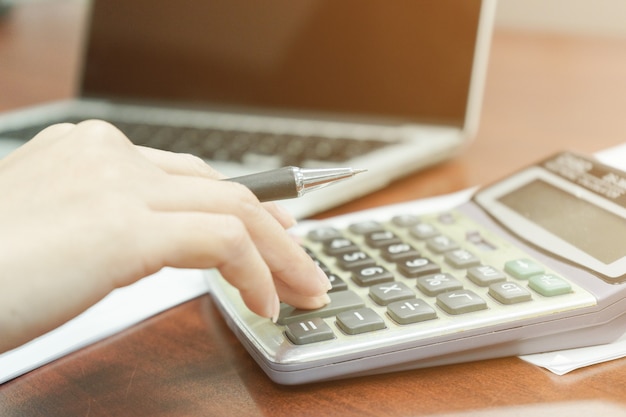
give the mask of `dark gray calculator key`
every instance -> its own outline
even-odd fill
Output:
[[[397,264],[398,271],[405,276],[410,278],[414,278],[426,275],[440,272],[440,266],[431,260],[427,258],[423,257],[416,257],[403,260]]]
[[[428,296],[434,296],[447,291],[459,290],[463,288],[462,283],[449,273],[438,273],[436,274],[428,275],[417,279],[416,285],[418,289]]]
[[[359,250],[359,248],[354,242],[349,239],[342,237],[337,237],[328,240],[324,242],[324,253],[330,256],[336,256],[342,253]]]
[[[324,318],[334,316],[343,311],[364,307],[364,301],[358,294],[349,290],[348,291],[328,292],[331,302],[322,308],[314,310],[302,310],[286,304],[281,304],[279,317],[276,323],[284,325],[317,317]]]
[[[437,318],[436,310],[421,299],[408,299],[406,300],[399,301],[389,304],[387,307],[387,314],[395,321],[400,324],[410,324]]]
[[[440,234],[438,230],[432,224],[428,223],[418,223],[410,228],[409,233],[414,237],[420,240],[425,240],[431,238]]]
[[[324,227],[322,228],[314,229],[308,232],[307,237],[311,240],[317,242],[323,242],[335,238],[343,237],[342,233],[338,229],[330,227]]]
[[[426,244],[427,248],[436,253],[443,253],[447,251],[458,249],[459,247],[458,243],[450,238],[444,235],[440,235],[427,239]]]
[[[489,294],[498,301],[503,304],[512,304],[533,300],[529,290],[515,282],[496,282],[489,286]]]
[[[357,268],[361,268],[375,265],[376,261],[366,253],[359,250],[340,254],[337,258],[338,265],[345,270],[352,270]]]
[[[373,310],[369,308],[362,308],[360,309],[341,312],[337,316],[337,326],[346,333],[352,335],[379,330],[386,328],[384,320]]]
[[[370,233],[365,236],[365,240],[368,246],[375,248],[379,248],[393,244],[401,243],[401,239],[391,231],[384,230],[380,231],[375,231]]]
[[[410,245],[406,243],[398,243],[396,244],[392,244],[382,248],[380,253],[383,258],[389,262],[398,262],[404,259],[419,257],[420,253]]]
[[[378,284],[371,287],[370,286],[369,295],[378,305],[387,305],[393,302],[415,297],[414,291],[412,290],[402,282],[390,282],[388,283]]]
[[[332,273],[328,274],[327,275],[329,280],[332,286],[332,288],[327,292],[332,292],[343,291],[348,289],[347,283],[337,275]]]
[[[394,280],[393,274],[383,267],[379,265],[375,265],[373,266],[366,266],[368,267],[354,269],[353,272],[352,278],[354,282],[361,286],[369,286],[385,282],[389,282]]]
[[[409,214],[405,214],[403,215],[397,215],[392,218],[392,223],[397,226],[402,227],[408,227],[413,226],[419,223],[421,219],[417,216]]]
[[[301,345],[334,339],[335,337],[334,333],[330,327],[320,317],[317,317],[306,320],[293,323],[286,326],[285,335],[295,344]]]
[[[459,269],[466,269],[470,267],[475,266],[480,264],[480,259],[472,253],[464,249],[456,249],[444,253],[444,258],[447,263],[453,267]]]
[[[487,304],[483,299],[471,290],[458,290],[442,293],[437,295],[436,302],[438,306],[448,313],[454,315],[462,314],[487,309]]]
[[[312,257],[312,259],[316,265],[318,265],[321,270],[327,275],[331,273],[331,272],[327,265],[325,264],[317,258],[316,257]]]
[[[482,265],[469,268],[467,272],[467,276],[471,281],[480,286],[485,287],[497,282],[501,282],[506,280],[506,275],[500,270],[488,265]]]
[[[376,231],[384,230],[384,227],[379,222],[375,221],[363,221],[357,223],[351,224],[348,228],[351,232],[356,234],[363,235]]]

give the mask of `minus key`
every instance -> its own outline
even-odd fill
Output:
[[[331,302],[322,308],[311,310],[298,309],[287,304],[281,304],[280,313],[276,324],[284,325],[316,317],[324,318],[334,316],[341,312],[353,309],[360,308],[365,306],[363,299],[354,291],[348,290],[328,293]]]

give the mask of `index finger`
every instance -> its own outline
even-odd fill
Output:
[[[136,146],[142,155],[159,168],[172,175],[195,176],[219,180],[225,179],[225,176],[213,168],[202,159],[194,155],[178,153],[141,146]],[[278,204],[273,202],[267,202],[262,204],[265,209],[285,228],[293,227],[296,223],[296,220],[288,211]]]
[[[243,185],[231,182],[215,181],[197,178],[171,176],[160,182],[159,187],[149,189],[144,197],[153,211],[191,211],[234,215],[242,221],[255,244],[271,271],[279,294],[284,301],[301,308],[320,308],[320,298],[329,288],[329,281],[325,274],[319,269],[308,254],[285,232],[281,226]]]
[[[201,158],[188,153],[178,153],[142,146],[137,146],[137,148],[142,155],[155,165],[162,169],[166,172],[174,175],[197,176],[208,178],[219,179],[226,177],[214,169]]]

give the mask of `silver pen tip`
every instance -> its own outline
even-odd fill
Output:
[[[353,175],[354,175],[365,172],[368,170],[366,169],[352,169]]]

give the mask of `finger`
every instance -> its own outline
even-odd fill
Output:
[[[263,317],[276,318],[279,310],[278,298],[270,271],[260,255],[242,222],[234,216],[198,213],[153,213],[153,222],[146,223],[149,230],[145,233],[151,238],[144,241],[142,247],[148,272],[157,270],[164,266],[187,268],[217,268],[225,279],[239,290],[243,300],[250,309]],[[156,265],[151,265],[156,258],[162,261]]]
[[[249,190],[240,184],[231,182],[207,180],[198,178],[171,176],[162,182],[151,197],[146,197],[153,210],[173,211],[177,210],[229,214],[241,219],[274,277],[281,300],[301,308],[314,308],[321,307],[326,299],[325,294],[329,287],[329,280],[295,241],[288,236],[283,227],[258,201]]]
[[[133,145],[129,138],[124,133],[111,123],[102,120],[94,119],[89,119],[76,124],[70,133],[73,139],[96,141],[106,141],[117,146],[129,147]]]
[[[296,220],[291,213],[278,203],[272,202],[268,202],[261,204],[281,225],[285,229],[291,228],[297,224]]]
[[[214,169],[202,159],[192,154],[186,154],[167,151],[141,146],[137,146],[137,149],[150,161],[168,173],[176,175],[195,176],[204,177],[214,179],[223,179],[226,177]],[[281,206],[273,202],[268,202],[263,205],[279,222],[284,228],[290,228],[296,224],[295,218],[286,210]]]
[[[57,123],[59,124],[54,124],[47,127],[42,130],[33,137],[32,140],[41,140],[42,138],[47,139],[55,139],[66,134],[70,131],[75,128],[75,125],[71,123]]]
[[[154,164],[170,174],[189,176],[196,176],[217,179],[224,178],[224,176],[210,166],[200,158],[192,154],[178,153],[162,150],[141,146],[136,146],[141,154]]]
[[[49,126],[39,132],[31,139],[14,151],[9,156],[14,159],[26,151],[31,152],[39,148],[43,148],[53,141],[58,139],[72,130],[76,126],[69,123],[61,123]]]
[[[202,159],[192,154],[187,154],[177,153],[141,146],[136,147],[146,158],[169,174],[179,175],[204,177],[214,179],[223,179],[226,177],[214,169]],[[279,222],[285,228],[290,228],[296,224],[295,218],[281,206],[272,202],[268,202],[263,205]]]

